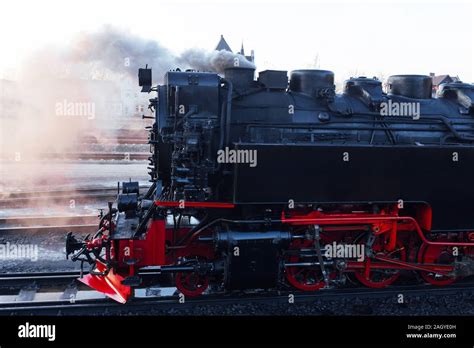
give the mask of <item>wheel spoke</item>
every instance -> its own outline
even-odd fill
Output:
[[[389,286],[397,280],[400,274],[400,270],[380,269],[375,269],[371,266],[372,262],[371,258],[367,258],[362,269],[355,271],[355,277],[365,286],[373,288],[383,288]],[[399,241],[398,248],[390,252],[383,251],[383,241],[379,238],[375,243],[373,249],[378,255],[402,261],[406,260],[406,252],[404,247]]]

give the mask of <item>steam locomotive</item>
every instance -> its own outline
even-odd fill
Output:
[[[92,268],[80,281],[122,303],[133,297],[134,289],[171,281],[184,296],[197,296],[205,293],[249,289],[294,289],[310,291],[341,286],[355,281],[367,287],[382,288],[395,283],[402,272],[413,271],[424,281],[436,285],[447,285],[474,272],[474,85],[458,82],[441,85],[434,98],[431,77],[419,75],[391,75],[385,87],[377,78],[357,77],[346,80],[341,94],[335,92],[334,73],[323,70],[294,70],[289,77],[287,71],[265,70],[255,76],[255,68],[234,66],[225,70],[225,78],[215,73],[177,70],[166,72],[163,85],[152,86],[152,71],[147,67],[139,70],[139,84],[144,92],[158,94],[149,101],[156,121],[149,129],[151,188],[142,194],[137,182],[123,182],[115,203],[109,203],[108,211],[102,216],[96,233],[83,239],[67,234],[66,251],[74,261],[88,262]]]

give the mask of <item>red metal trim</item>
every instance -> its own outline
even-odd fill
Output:
[[[381,262],[378,262],[371,261],[370,266],[371,269],[398,269],[411,270],[415,269],[437,273],[448,272],[452,272],[455,268],[451,265],[427,264],[418,263],[414,263],[397,260],[381,258],[382,257],[374,257]],[[351,261],[347,263],[347,271],[352,271],[357,270],[364,269],[366,262]]]
[[[385,262],[392,263],[396,265],[402,266],[406,266],[409,269],[414,269],[422,271],[434,272],[444,275],[448,275],[448,273],[454,270],[454,267],[450,266],[446,266],[446,268],[447,272],[438,268],[440,266],[433,267],[433,268],[422,266],[408,262],[403,261],[399,260],[389,259],[391,258],[381,257],[375,256],[375,259]]]
[[[389,251],[393,251],[395,249],[397,241],[397,231],[398,233],[397,226],[397,222],[393,221],[395,222],[392,222],[392,227],[390,232],[389,243],[387,247],[388,252]]]
[[[417,221],[413,217],[388,215],[362,214],[333,214],[323,215],[319,212],[314,212],[321,216],[331,216],[329,217],[309,217],[305,216],[299,217],[286,218],[283,212],[281,218],[282,223],[286,223],[294,225],[307,225],[312,224],[317,225],[352,224],[357,224],[378,223],[385,222],[389,223],[394,221],[398,222],[409,221],[414,229],[415,229],[423,242],[430,245],[459,246],[474,246],[474,243],[464,242],[436,242],[430,241],[426,238]]]
[[[81,278],[78,278],[78,280],[92,288],[102,293],[118,302],[122,303],[126,303],[128,299],[132,296],[132,291],[130,286],[123,285],[122,282],[125,279],[120,275],[115,273],[113,269],[110,269],[106,276],[104,276],[89,274]],[[106,270],[106,266],[102,263],[100,261],[96,261],[96,270],[99,272],[103,272]]]
[[[86,241],[86,246],[89,251],[95,248],[102,248],[103,244],[107,241],[108,237],[108,235],[102,235],[102,236],[89,241]]]
[[[135,240],[131,239],[129,241],[128,239],[129,249],[129,258],[130,260],[134,260],[135,258],[134,241]],[[135,274],[135,268],[133,263],[131,263],[129,267],[129,275],[132,276]]]
[[[198,274],[186,273],[180,272],[176,274],[176,286],[179,291],[183,294],[188,297],[196,297],[201,295],[205,292],[209,285],[209,278],[206,276],[202,276]],[[197,276],[197,280],[192,278]],[[194,286],[194,289],[190,288]],[[195,284],[192,283],[194,280]]]
[[[416,216],[420,226],[426,230],[431,230],[432,224],[432,208],[428,205],[419,205],[421,206],[417,207],[417,212]]]
[[[191,207],[198,208],[227,208],[225,209],[234,208],[235,204],[230,203],[216,202],[188,202],[162,201],[158,201],[158,200],[154,202],[155,205],[161,207],[178,207],[178,209],[181,205],[185,206],[181,208]]]
[[[152,221],[145,241],[145,246],[150,249],[148,250],[147,255],[146,264],[161,265],[166,264],[166,223],[165,219],[158,219]]]
[[[128,267],[127,262],[129,259],[133,259],[137,262],[132,265],[134,268],[151,265],[162,265],[166,264],[166,256],[165,252],[166,242],[165,236],[166,232],[165,223],[165,219],[155,219],[157,220],[152,220],[148,228],[145,239],[123,239],[119,240],[116,250],[116,259],[121,267]],[[129,251],[128,255],[125,253],[126,247]],[[130,266],[130,271],[132,274],[132,269]]]

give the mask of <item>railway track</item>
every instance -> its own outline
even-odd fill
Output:
[[[50,232],[64,232],[83,233],[90,232],[97,228],[98,224],[97,223],[91,224],[80,224],[64,225],[32,226],[0,227],[0,235],[11,234],[30,234],[43,231]]]
[[[145,124],[143,124],[143,120],[140,119],[140,128],[132,130],[128,129],[105,131],[103,135],[97,136],[85,136],[80,137],[79,142],[89,144],[109,144],[107,143],[116,144],[148,144],[148,134],[145,129]]]
[[[117,192],[117,188],[83,188],[63,190],[24,191],[16,192],[5,192],[0,195],[0,208],[15,208],[27,206],[33,202],[35,204],[44,202],[47,203],[63,203],[69,205],[71,200],[73,199],[75,204],[88,203],[91,201],[101,201],[115,199]],[[146,191],[150,186],[140,186],[141,191]],[[0,223],[4,223],[4,219],[0,218]]]
[[[4,225],[21,227],[40,226],[54,226],[59,224],[64,225],[69,224],[73,225],[80,224],[89,224],[96,223],[98,219],[97,215],[78,215],[76,216],[20,216],[0,218],[0,224]]]
[[[121,161],[121,164],[136,161],[146,161],[150,156],[150,152],[76,152],[71,152],[67,153],[41,153],[33,158],[23,158],[23,160],[34,160],[63,161],[75,161],[92,160],[103,161],[110,160]],[[14,154],[1,154],[0,159],[6,161],[15,161]]]
[[[30,234],[43,231],[48,232],[58,232],[89,233],[97,229],[99,220],[97,215],[85,215],[81,216],[69,216],[47,217],[40,216],[34,217],[22,217],[4,218],[0,219],[0,235],[13,234],[20,234],[25,233]],[[171,225],[171,221],[167,221]],[[182,226],[186,226],[184,223]]]
[[[142,134],[136,135],[123,136],[115,137],[103,137],[99,139],[92,137],[82,137],[79,141],[80,144],[127,144],[131,145],[144,144],[148,144],[149,141],[146,133],[143,129]]]
[[[139,152],[135,153],[121,152],[82,152],[80,153],[65,153],[61,154],[53,153],[45,153],[39,154],[39,158],[43,159],[54,160],[107,160],[130,161],[143,161],[147,160],[150,155],[148,152],[144,153]]]
[[[7,208],[11,209],[18,208],[25,208],[33,204],[34,206],[54,203],[69,206],[72,198],[75,205],[88,204],[95,202],[113,201],[116,197],[117,192],[117,188],[88,187],[69,190],[54,190],[24,191],[3,193],[0,199],[0,208]],[[88,232],[97,227],[98,221],[97,213],[88,215],[75,215],[49,216],[45,215],[35,216],[22,216],[0,217],[0,234],[16,233],[16,234],[37,232],[38,231],[62,232],[69,231],[81,233]],[[143,191],[148,190],[149,186],[142,186],[139,188]]]
[[[34,273],[30,272],[12,273],[8,273],[0,274],[0,294],[7,289],[9,290],[14,289],[19,289],[33,285],[42,284],[52,284],[57,285],[70,283],[81,275],[81,271],[58,271],[56,272],[38,272]],[[82,273],[87,275],[87,272]]]
[[[68,189],[56,190],[48,190],[26,191],[18,191],[1,193],[3,197],[8,196],[9,199],[28,199],[46,197],[51,197],[69,195],[73,193],[77,194],[90,195],[100,194],[107,193],[115,193],[118,189],[115,187],[110,188],[98,187],[87,187],[83,188]]]
[[[70,231],[80,233],[85,232],[89,232],[98,226],[98,215],[80,215],[78,216],[37,216],[15,217],[0,218],[0,235],[11,234],[31,233],[40,231],[61,232],[68,232]]]
[[[132,145],[141,144],[148,144],[149,141],[147,137],[120,137],[115,139],[111,138],[101,139],[101,142],[95,141],[97,142],[91,142],[92,144],[97,143],[106,143],[115,144],[113,143],[122,144],[128,144]]]
[[[215,294],[186,299],[184,303],[180,303],[180,297],[175,288],[155,288],[150,291],[140,290],[130,302],[125,305],[119,304],[92,290],[81,290],[79,283],[75,279],[81,274],[75,270],[70,272],[0,274],[0,289],[13,288],[21,290],[16,294],[11,295],[0,295],[0,315],[23,314],[34,314],[39,315],[50,314],[92,314],[149,313],[154,310],[161,311],[187,309],[197,306],[211,306],[215,305],[224,306],[247,303],[260,304],[289,304],[288,298],[291,294],[295,303],[309,303],[318,300],[332,300],[340,298],[357,299],[379,298],[383,299],[396,298],[402,293],[407,300],[411,297],[433,295],[447,296],[461,292],[474,292],[474,281],[462,282],[446,287],[436,287],[429,285],[411,285],[396,286],[385,289],[352,288],[320,290],[312,293],[294,291],[287,291],[259,293],[235,293],[223,295]],[[47,284],[63,285],[58,290],[50,292],[39,292],[41,284]]]
[[[114,200],[117,194],[109,193],[91,195],[87,195],[77,194],[71,193],[70,195],[47,197],[46,196],[42,197],[28,198],[12,199],[8,198],[4,199],[0,199],[0,208],[24,208],[32,205],[37,206],[44,204],[53,204],[60,205],[66,207],[70,206],[73,201],[74,205],[91,203],[93,202]]]

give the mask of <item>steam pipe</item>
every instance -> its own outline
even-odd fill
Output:
[[[228,87],[226,102],[222,104],[220,124],[220,137],[218,150],[220,149],[224,150],[224,144],[226,144],[228,140],[228,135],[230,132],[230,122],[232,107],[232,103],[233,85],[231,81],[225,79],[221,79]],[[217,168],[218,172],[222,167],[222,163],[218,163]],[[224,109],[226,110],[226,114],[224,119]]]
[[[223,149],[225,144],[227,144],[230,131],[230,123],[232,108],[232,101],[233,85],[230,80],[222,79],[222,80],[226,85],[227,83],[228,89],[226,103],[226,113],[225,118],[221,113],[221,125],[220,123],[221,131],[219,149]]]

